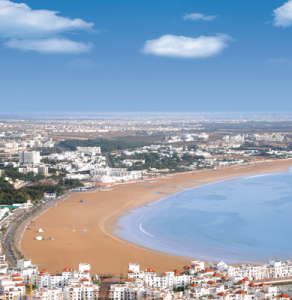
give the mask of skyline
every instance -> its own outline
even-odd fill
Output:
[[[142,117],[148,118],[155,117],[159,117],[168,119],[171,118],[210,118],[215,120],[216,118],[220,119],[221,118],[239,118],[253,120],[251,119],[263,118],[270,119],[277,118],[290,120],[292,115],[290,112],[286,112],[280,111],[276,112],[260,111],[235,111],[231,112],[227,111],[222,112],[208,111],[197,111],[199,112],[191,111],[190,112],[182,111],[110,111],[89,112],[83,111],[77,112],[72,111],[68,111],[64,112],[60,111],[47,111],[19,112],[0,112],[0,119],[4,120],[7,119],[16,119],[23,118],[23,120],[35,119],[39,118],[40,119],[68,118],[69,119],[74,116],[80,118],[96,118],[104,116],[114,117],[118,118],[119,117],[138,119]]]
[[[291,44],[289,38],[292,22],[292,1],[239,1],[235,3],[228,0],[218,3],[213,0],[195,2],[189,1],[151,1],[143,2],[127,1],[122,4],[117,1],[84,2],[78,1],[45,1],[28,0],[23,2],[19,1],[0,0],[1,72],[1,86],[2,112],[13,112],[66,111],[79,112],[86,111],[107,112],[122,111],[126,112],[145,111],[192,111],[201,112],[264,111],[268,112],[281,111],[289,112],[292,108],[290,101]]]

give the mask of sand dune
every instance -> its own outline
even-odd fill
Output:
[[[143,248],[119,239],[112,231],[116,227],[117,219],[129,210],[177,192],[182,188],[192,187],[215,181],[246,175],[288,171],[288,167],[292,166],[292,161],[285,160],[262,164],[228,168],[221,171],[204,171],[181,174],[168,178],[159,178],[153,182],[142,182],[131,184],[117,185],[113,187],[111,191],[105,192],[100,191],[93,193],[76,193],[63,202],[48,211],[36,219],[36,226],[31,226],[31,230],[26,230],[20,246],[28,259],[32,259],[33,263],[38,264],[40,269],[45,269],[51,272],[61,271],[66,266],[78,269],[78,262],[90,262],[92,266],[92,271],[99,274],[103,273],[127,274],[128,262],[139,262],[142,269],[152,267],[161,272],[177,269],[181,270],[184,265],[189,264],[190,258],[181,257],[158,252]],[[46,241],[37,241],[33,239],[39,234],[34,231],[40,228],[49,230],[41,235],[47,237]],[[55,237],[52,242],[49,237]],[[82,197],[83,203],[79,202]]]

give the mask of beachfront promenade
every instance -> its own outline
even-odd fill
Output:
[[[40,204],[36,207],[34,212],[29,212],[23,215],[22,218],[15,222],[12,222],[7,229],[4,239],[5,243],[6,252],[12,264],[16,266],[17,258],[19,258],[19,253],[22,253],[25,258],[25,254],[21,248],[21,240],[25,231],[29,225],[34,226],[34,220],[50,209],[56,206],[60,203],[66,200],[70,196],[76,193],[76,191],[69,191],[69,192],[44,204]],[[14,251],[12,243],[14,237],[14,247],[18,250],[18,254]],[[98,188],[94,188],[87,192],[94,192]]]

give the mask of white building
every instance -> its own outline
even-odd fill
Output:
[[[69,179],[75,179],[84,180],[89,179],[90,175],[88,174],[81,174],[77,173],[79,174],[66,174],[66,178]]]
[[[47,272],[43,271],[39,272],[39,273],[32,276],[33,283],[39,288],[50,287],[48,288],[57,287],[62,287],[62,288],[69,283],[70,279],[82,280],[82,282],[89,281],[91,282],[91,278],[90,271],[91,267],[90,264],[87,264],[79,263],[79,271],[74,270],[68,267],[63,269],[62,273],[56,273],[51,274]]]
[[[38,288],[38,289],[33,291],[32,294],[32,296],[33,300],[63,300],[64,298],[62,290],[62,288]]]
[[[86,154],[93,155],[102,153],[101,152],[101,148],[99,147],[76,147],[78,152],[82,152]]]
[[[107,182],[126,181],[135,180],[141,178],[142,176],[142,172],[140,171],[127,171],[126,168],[103,168],[101,169],[97,169],[90,171],[90,173],[93,177],[93,181],[94,180],[101,182]]]
[[[134,166],[132,165],[136,163],[145,164],[145,160],[137,159],[124,159],[120,164],[128,168],[129,167]]]
[[[40,169],[36,167],[32,167],[26,166],[27,167],[20,168],[17,170],[21,173],[26,174],[30,172],[32,172],[36,174],[38,174],[39,170]]]
[[[39,166],[38,167],[38,172],[39,174],[48,175],[48,167],[45,165],[41,165]]]
[[[80,279],[74,278],[75,279],[70,279],[69,281],[64,288],[64,300],[73,300],[71,299],[78,300],[97,300],[99,297],[99,285],[95,284],[92,283],[91,279],[84,278]]]
[[[170,272],[165,272],[162,274],[156,274],[156,269],[150,268],[144,271],[139,271],[139,264],[129,264],[128,279],[139,279],[143,280],[147,287],[158,288],[168,289],[172,289],[181,287],[185,287],[190,284],[193,276],[183,273],[181,273],[178,269]]]
[[[40,152],[36,151],[23,151],[19,153],[19,162],[22,163],[39,164],[40,162]]]

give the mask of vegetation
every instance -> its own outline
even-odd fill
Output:
[[[79,187],[83,187],[85,185],[78,179],[68,179],[62,180],[64,179],[59,179],[59,185],[62,186],[66,186],[66,188],[70,188],[70,189]]]
[[[4,177],[0,177],[0,204],[3,205],[11,205],[15,203],[23,203],[27,201],[28,197],[28,195],[19,189],[20,190],[16,190],[13,185],[8,182],[9,181],[4,180]]]
[[[28,181],[36,182],[41,180],[45,178],[45,176],[41,174],[36,174],[35,176],[34,172],[29,172],[26,174],[21,173],[16,170],[17,169],[12,169],[6,168],[5,171],[5,177],[9,177],[10,178],[14,181],[17,179],[21,180]]]
[[[42,160],[41,161],[46,164],[55,165],[57,164],[55,160],[50,159],[46,158],[42,158]]]
[[[185,287],[178,287],[175,289],[176,288],[172,289],[177,292],[183,291],[184,292],[185,291]]]
[[[29,199],[34,201],[42,199],[44,197],[44,193],[47,192],[55,193],[58,195],[64,194],[65,190],[63,186],[59,185],[40,185],[24,187],[19,189],[15,189],[14,186],[4,179],[3,175],[0,179],[0,205],[11,205],[15,203],[25,203]]]
[[[64,187],[58,184],[56,185],[47,185],[29,186],[24,188],[18,189],[25,192],[31,200],[40,200],[44,197],[44,193],[55,193],[59,196],[64,194],[65,192],[65,191]]]
[[[129,171],[136,170],[140,170],[153,168],[160,169],[174,169],[178,172],[178,165],[180,164],[181,160],[176,154],[170,157],[166,157],[160,158],[159,154],[157,153],[144,153],[140,154],[136,154],[130,157],[126,157],[129,158],[145,160],[145,165],[140,162],[133,164],[133,166],[129,167]]]
[[[192,164],[193,163],[200,159],[205,159],[205,157],[203,156],[193,156],[189,154],[185,154],[182,156],[182,160],[186,163]]]
[[[194,156],[187,154],[183,154],[182,159],[176,154],[171,155],[173,156],[167,157],[162,157],[162,159],[158,153],[140,153],[135,155],[127,156],[120,156],[113,161],[116,163],[120,160],[127,159],[134,159],[145,160],[145,165],[141,162],[137,162],[127,169],[130,171],[137,170],[141,170],[153,168],[160,169],[167,169],[177,171],[182,171],[180,166],[182,162],[188,165],[200,159],[204,159],[204,156]]]
[[[34,151],[40,151],[40,155],[42,156],[43,155],[49,155],[53,153],[62,153],[61,149],[60,149],[56,147],[48,148],[43,148],[39,147],[37,148],[33,148]]]
[[[77,146],[78,147],[101,147],[101,151],[104,152],[109,152],[117,150],[131,149],[145,146],[150,145],[150,143],[144,142],[136,142],[122,141],[118,141],[99,139],[77,140],[67,139],[69,140],[62,141],[61,140],[60,145],[71,150],[71,151],[75,151]]]

